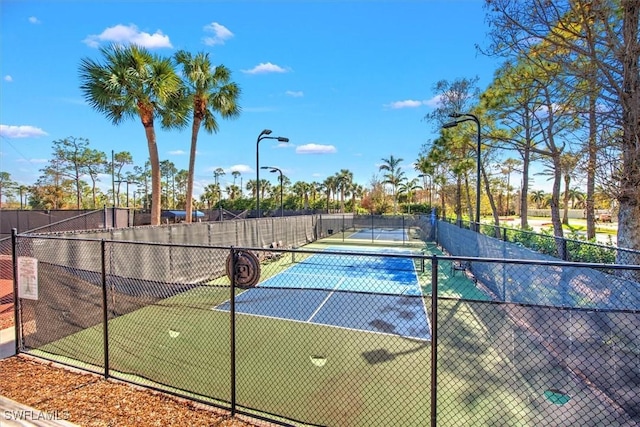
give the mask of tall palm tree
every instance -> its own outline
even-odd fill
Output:
[[[238,186],[234,184],[233,184],[226,186],[225,190],[228,195],[230,200],[232,201],[236,199],[240,192],[240,190]]]
[[[327,198],[327,213],[330,213],[330,209],[331,195],[335,193],[337,185],[336,178],[336,176],[330,176],[325,179],[322,184]]]
[[[347,169],[341,169],[340,172],[336,173],[335,179],[336,181],[336,188],[340,193],[340,208],[342,213],[344,213],[344,199],[348,192],[351,186],[353,179],[353,173]]]
[[[233,177],[233,184],[235,187],[237,178],[241,176],[241,174],[239,171],[235,170],[231,172]],[[242,180],[241,183],[239,187],[238,188],[238,194],[241,198],[242,196]]]
[[[535,203],[537,209],[541,209],[544,205],[544,203],[547,198],[547,196],[544,190],[538,190],[530,193],[530,197],[531,201]]]
[[[252,195],[252,198],[255,198],[257,189],[256,180],[249,180],[246,184],[246,190],[250,191]]]
[[[401,158],[396,158],[392,155],[387,159],[382,158],[383,164],[379,168],[380,171],[385,171],[383,183],[391,185],[392,190],[392,194],[394,206],[394,214],[398,213],[397,212],[397,190],[399,185],[402,181],[404,177],[404,173],[401,169],[399,165],[404,160]]]
[[[163,127],[182,127],[185,122],[185,117],[180,110],[172,107],[181,94],[182,83],[170,59],[154,55],[144,48],[134,45],[125,46],[114,44],[100,49],[104,63],[87,58],[81,59],[80,70],[81,90],[87,103],[95,110],[102,113],[116,126],[127,118],[139,117],[145,130],[151,167],[152,200],[151,213],[151,225],[160,225],[161,199],[161,179],[154,121],[159,118]]]
[[[301,181],[297,181],[292,185],[292,190],[296,197],[297,201],[301,201],[300,206],[305,210],[309,208],[309,192],[311,189],[311,184]]]
[[[219,196],[219,190],[216,184],[208,184],[204,189],[204,191],[200,198],[201,202],[206,203],[208,210],[211,210],[212,205],[216,202]]]
[[[415,178],[411,180],[406,179],[401,182],[399,186],[399,194],[405,194],[407,198],[408,208],[408,213],[410,214],[411,205],[414,201],[415,195],[416,190],[423,189],[418,183],[418,178]]]
[[[353,183],[351,190],[352,199],[353,211],[354,213],[357,212],[356,206],[356,202],[359,198],[361,200],[365,193],[365,190],[363,186],[359,184],[355,183]]]
[[[234,118],[240,114],[240,108],[237,103],[240,93],[240,89],[237,84],[231,81],[231,71],[223,65],[212,67],[208,54],[201,52],[195,55],[180,49],[175,55],[176,62],[182,66],[185,85],[186,87],[184,96],[188,103],[193,114],[189,165],[186,200],[186,222],[192,222],[192,198],[197,140],[201,124],[208,133],[217,133],[219,127],[214,113],[219,113],[222,118]]]
[[[571,203],[571,209],[584,209],[586,204],[586,194],[576,187],[569,190],[569,199]]]

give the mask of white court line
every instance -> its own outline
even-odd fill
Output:
[[[311,315],[307,321],[307,322],[311,322],[311,321],[315,316],[322,308],[326,303],[331,296],[335,293],[335,290],[339,288],[342,283],[346,280],[345,278],[341,278],[333,289],[322,302],[318,307]]]

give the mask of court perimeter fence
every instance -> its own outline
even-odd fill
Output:
[[[251,253],[262,261],[255,270],[264,281],[321,250],[297,248],[340,229],[359,225],[356,216],[331,218],[307,217],[199,224],[96,231],[82,235],[13,234],[14,272],[24,279],[15,282],[16,350],[230,410],[233,415],[246,415],[285,425],[369,426],[374,425],[484,425],[631,426],[640,424],[640,285],[629,277],[638,277],[640,266],[575,263],[545,259],[504,258],[505,254],[531,257],[530,251],[515,252],[503,242],[441,222],[434,229],[427,219],[411,220],[422,236],[436,235],[441,247],[429,241],[413,253],[384,253],[357,250],[321,251],[336,261],[324,259],[321,273],[295,275],[264,296],[238,286],[236,274],[242,256]],[[335,287],[352,275],[345,269],[369,257],[413,260],[416,291],[394,296],[377,287],[394,280],[394,271],[375,272],[355,289]],[[341,295],[339,313],[321,321],[296,316],[312,308],[308,301],[319,297],[319,308],[328,294]],[[458,239],[477,248],[501,248],[503,257],[451,256],[437,250],[448,245],[453,250]],[[399,332],[416,328],[416,306],[423,307],[427,330],[415,335]],[[261,299],[258,311],[243,311],[244,304],[253,307]],[[395,223],[410,227],[405,217]]]

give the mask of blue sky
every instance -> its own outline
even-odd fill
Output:
[[[385,157],[403,158],[402,169],[410,179],[418,175],[412,167],[422,144],[436,136],[437,129],[421,119],[438,104],[432,89],[437,80],[479,77],[479,88],[486,89],[499,62],[479,54],[474,46],[486,44],[483,0],[363,1],[57,1],[3,0],[1,5],[0,48],[1,93],[0,100],[0,170],[9,172],[13,180],[24,185],[34,184],[52,153],[52,141],[71,136],[90,140],[90,147],[107,152],[130,151],[136,165],[143,165],[149,155],[143,128],[137,119],[115,126],[84,103],[79,87],[78,69],[82,58],[102,59],[97,48],[113,42],[136,42],[161,55],[171,56],[178,49],[209,52],[213,64],[223,64],[232,70],[232,79],[240,86],[242,114],[236,120],[221,120],[218,134],[200,133],[195,175],[195,194],[214,181],[213,171],[219,167],[228,172],[222,178],[222,185],[232,183],[232,169],[241,172],[244,183],[256,176],[255,152],[257,135],[265,128],[273,130],[272,135],[289,137],[290,143],[282,146],[269,139],[260,143],[260,165],[278,166],[291,181],[321,181],[345,168],[353,172],[355,181],[367,187]],[[190,130],[164,131],[156,126],[160,160],[171,160],[178,169],[188,169]],[[110,189],[110,176],[103,176],[99,186]],[[261,177],[276,181],[277,176],[261,171]]]

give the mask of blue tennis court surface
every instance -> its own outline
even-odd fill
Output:
[[[430,331],[428,317],[412,259],[375,256],[366,256],[314,254],[293,264],[287,269],[236,296],[236,312],[246,314],[291,320],[380,333],[384,333],[430,341]],[[229,310],[231,303],[227,302],[214,309]],[[390,253],[401,253],[390,249]]]
[[[409,237],[406,231],[402,229],[390,229],[370,228],[368,229],[363,229],[359,230],[348,236],[349,239],[359,239],[378,240],[401,241],[408,241]]]

